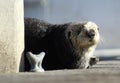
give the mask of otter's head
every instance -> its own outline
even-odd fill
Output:
[[[89,48],[89,47],[97,45],[97,43],[98,43],[100,38],[98,30],[98,27],[95,23],[91,22],[84,22],[82,23],[71,23],[68,27],[67,32],[67,36],[70,40],[74,47],[79,49],[80,48]]]

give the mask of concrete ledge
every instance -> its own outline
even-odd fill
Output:
[[[16,73],[10,74],[12,73],[8,74],[0,74],[0,82],[3,83],[17,83],[15,82],[20,83],[119,83],[120,81],[120,63],[119,56],[117,56],[112,58],[106,57],[109,59],[101,59],[101,61],[96,65],[95,65],[89,69],[83,70],[85,69],[66,70],[61,70],[51,71],[47,71],[40,73],[35,73],[29,72],[31,73],[27,72],[21,73],[14,74]]]
[[[0,82],[3,83],[108,83],[106,82],[113,83],[119,83],[120,79],[120,69],[110,70],[93,69],[90,69],[86,70],[64,70],[52,71],[48,71],[40,73],[26,73],[10,74],[0,74]]]
[[[110,57],[111,57],[113,56],[111,56],[107,57],[107,59],[104,60],[102,57],[101,61],[96,65],[95,65],[89,69],[84,70],[84,69],[67,70],[61,70],[51,71],[47,71],[40,73],[34,73],[30,72],[30,73],[28,72],[20,73],[14,74],[16,73],[11,74],[13,73],[7,74],[0,74],[0,82],[3,83],[17,83],[15,82],[20,83],[119,83],[120,81],[120,63],[119,56],[114,57],[112,58],[108,58]]]

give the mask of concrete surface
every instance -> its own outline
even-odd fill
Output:
[[[0,83],[120,83],[120,56],[111,55],[109,56],[106,55],[102,56],[97,56],[100,57],[100,62],[96,65],[95,65],[89,69],[83,69],[79,70],[81,69],[67,70],[63,70],[47,71],[39,73],[26,72],[16,73],[18,74],[14,73],[10,73],[2,74],[1,72],[0,77]]]
[[[17,72],[19,71],[19,67],[21,55],[23,51],[24,47],[24,29],[23,16],[24,18],[23,13],[23,0],[1,0],[0,3],[0,72],[4,73],[9,72]]]
[[[44,72],[40,73],[26,73],[10,74],[0,74],[0,83],[108,83],[106,82],[111,83],[119,83],[120,79],[120,70],[118,69],[108,69],[110,70],[106,69],[103,70],[99,69],[89,69],[87,70],[65,70],[53,71],[49,71],[42,73]]]

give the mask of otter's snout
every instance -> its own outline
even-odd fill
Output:
[[[87,33],[88,37],[92,39],[94,38],[95,34],[95,32],[93,31],[91,31]]]

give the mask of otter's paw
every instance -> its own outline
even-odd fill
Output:
[[[99,58],[97,57],[91,57],[90,60],[89,64],[91,65],[89,66],[92,66],[98,63],[99,62]]]
[[[94,65],[98,63],[99,62],[99,58],[97,57],[91,57],[89,62],[89,66],[86,68],[89,68]]]

